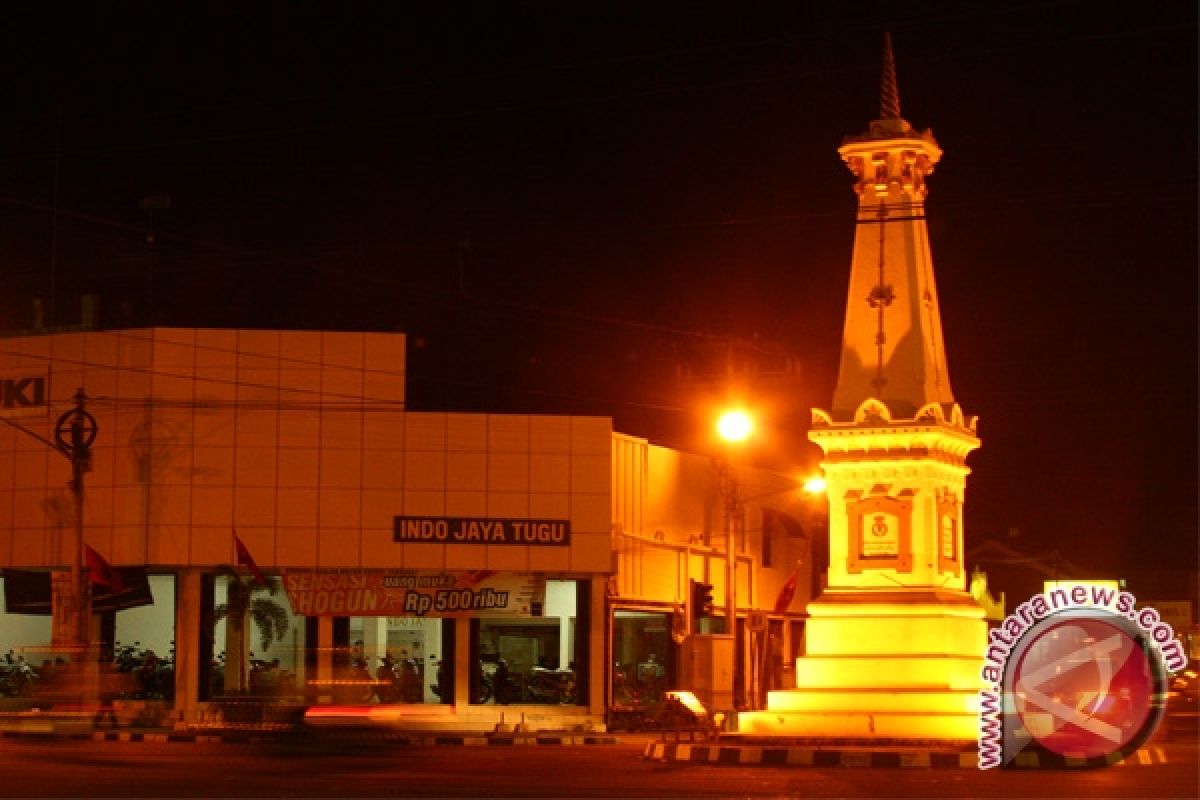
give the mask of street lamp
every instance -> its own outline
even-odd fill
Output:
[[[72,478],[70,485],[74,499],[74,541],[72,549],[71,574],[74,595],[73,640],[80,648],[81,659],[90,641],[91,608],[90,576],[84,568],[85,560],[84,555],[85,543],[83,523],[84,505],[84,474],[91,470],[91,447],[97,435],[98,427],[95,419],[86,409],[87,396],[81,387],[74,396],[75,407],[63,413],[57,420],[55,432],[55,447],[72,462]]]
[[[724,502],[724,522],[726,565],[726,632],[734,637],[734,675],[736,696],[737,679],[741,672],[738,668],[741,657],[736,644],[737,639],[736,530],[741,517],[741,506],[740,488],[728,452],[730,447],[742,444],[748,440],[754,431],[754,420],[746,410],[732,409],[721,413],[716,422],[716,433],[727,446],[725,453],[717,460],[721,495]]]
[[[87,395],[80,387],[74,395],[75,406],[58,417],[55,426],[53,441],[8,418],[0,416],[0,421],[58,452],[71,462],[72,478],[69,484],[74,500],[74,538],[71,548],[71,597],[69,619],[66,626],[70,632],[68,639],[82,652],[90,642],[90,581],[84,558],[85,543],[83,529],[84,491],[84,474],[91,470],[91,449],[98,431],[96,420],[86,409]]]
[[[804,491],[810,494],[817,495],[824,493],[827,487],[826,480],[821,476],[813,476],[806,479],[803,485]]]
[[[717,433],[722,440],[730,444],[738,444],[747,440],[752,434],[754,430],[754,425],[752,417],[745,410],[735,409],[723,412],[719,417],[716,424]]]

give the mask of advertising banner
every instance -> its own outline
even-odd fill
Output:
[[[483,615],[539,616],[544,604],[545,580],[536,576],[488,571],[458,572],[424,572],[397,570],[320,570],[284,569],[283,574],[284,586],[294,613],[307,616],[453,617]]]

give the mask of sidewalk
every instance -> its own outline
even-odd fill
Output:
[[[606,734],[543,730],[527,732],[408,730],[398,726],[326,727],[318,728],[301,724],[230,724],[216,723],[179,729],[164,727],[113,727],[95,724],[94,714],[89,712],[55,712],[0,713],[0,737],[42,741],[94,741],[164,743],[244,743],[271,742],[283,744],[334,743],[370,743],[416,746],[440,746],[613,745],[621,742],[617,736]]]
[[[221,744],[272,744],[291,749],[376,746],[383,747],[423,747],[432,746],[491,747],[629,745],[641,751],[643,758],[675,764],[798,767],[977,769],[978,759],[974,749],[953,750],[945,747],[893,745],[790,743],[775,739],[758,744],[732,734],[713,742],[668,741],[662,734],[645,732],[610,734],[556,731],[512,732],[416,730],[385,726],[322,728],[307,726],[255,725],[214,725],[183,730],[149,727],[95,728],[91,714],[56,712],[34,714],[0,714],[0,739],[52,742],[90,741],[105,742]],[[1194,740],[1152,742],[1113,767],[1117,768],[1200,761],[1200,753]],[[1017,768],[1080,768],[1086,765],[1061,762],[1041,764],[1022,759]]]

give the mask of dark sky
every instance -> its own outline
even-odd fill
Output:
[[[983,447],[969,459],[968,540],[1003,539],[1037,554],[1054,550],[1107,574],[1197,567],[1197,25],[1195,3],[1062,1],[1025,3],[762,3],[330,4],[326,15],[282,5],[245,11],[218,4],[43,10],[7,20],[0,57],[0,329],[29,328],[33,298],[45,298],[49,323],[76,322],[81,293],[99,294],[101,323],[403,330],[411,333],[412,407],[613,414],[619,429],[671,445],[690,446],[728,372],[772,409],[760,457],[805,468],[818,459],[805,437],[810,406],[827,407],[832,396],[853,233],[853,183],[835,148],[876,116],[882,31],[893,32],[904,117],[934,131],[946,154],[930,181],[929,217],[953,386],[966,412],[979,415]],[[142,199],[169,194],[170,208],[144,209]]]

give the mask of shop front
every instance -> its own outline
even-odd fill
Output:
[[[524,721],[529,728],[603,724],[605,586],[613,568],[611,520],[611,422],[606,418],[407,412],[404,407],[404,337],[400,334],[170,329],[153,329],[12,337],[0,351],[0,379],[37,373],[37,401],[0,429],[0,564],[6,584],[33,575],[51,587],[40,617],[24,609],[0,611],[0,646],[31,661],[73,643],[54,623],[56,612],[70,606],[72,552],[87,547],[114,570],[136,569],[148,576],[151,602],[98,615],[87,637],[172,666],[173,693],[165,702],[179,724],[204,724],[237,698],[266,696],[322,708],[367,708],[379,718],[429,716],[446,726],[479,729]],[[79,526],[72,507],[70,463],[50,447],[56,421],[81,399],[97,425]]]
[[[0,570],[9,598],[16,583],[43,585],[38,604],[0,611],[0,651],[29,663],[71,658],[70,614],[78,575],[88,575],[97,599],[109,569],[140,574],[150,589],[96,614],[87,638],[126,666],[156,664],[159,699],[180,725],[205,724],[250,696],[308,708],[328,723],[355,718],[482,730],[498,725],[564,729],[602,725],[626,709],[652,714],[669,688],[688,688],[689,637],[725,635],[726,576],[736,575],[737,625],[729,659],[743,677],[737,705],[753,705],[786,668],[775,654],[798,652],[799,624],[811,579],[811,537],[783,520],[804,514],[793,476],[747,469],[737,472],[746,500],[734,535],[723,523],[724,501],[712,460],[613,432],[609,418],[415,412],[405,410],[405,347],[403,334],[154,328],[9,338],[0,350],[0,380],[25,389],[0,426]],[[72,464],[51,446],[59,420],[84,408],[95,424],[84,493],[71,490]],[[710,586],[715,609],[698,615],[689,596],[695,580]],[[109,566],[76,573],[71,560],[85,548]],[[746,620],[772,611],[769,627],[746,634]],[[785,585],[802,588],[781,605]]]

